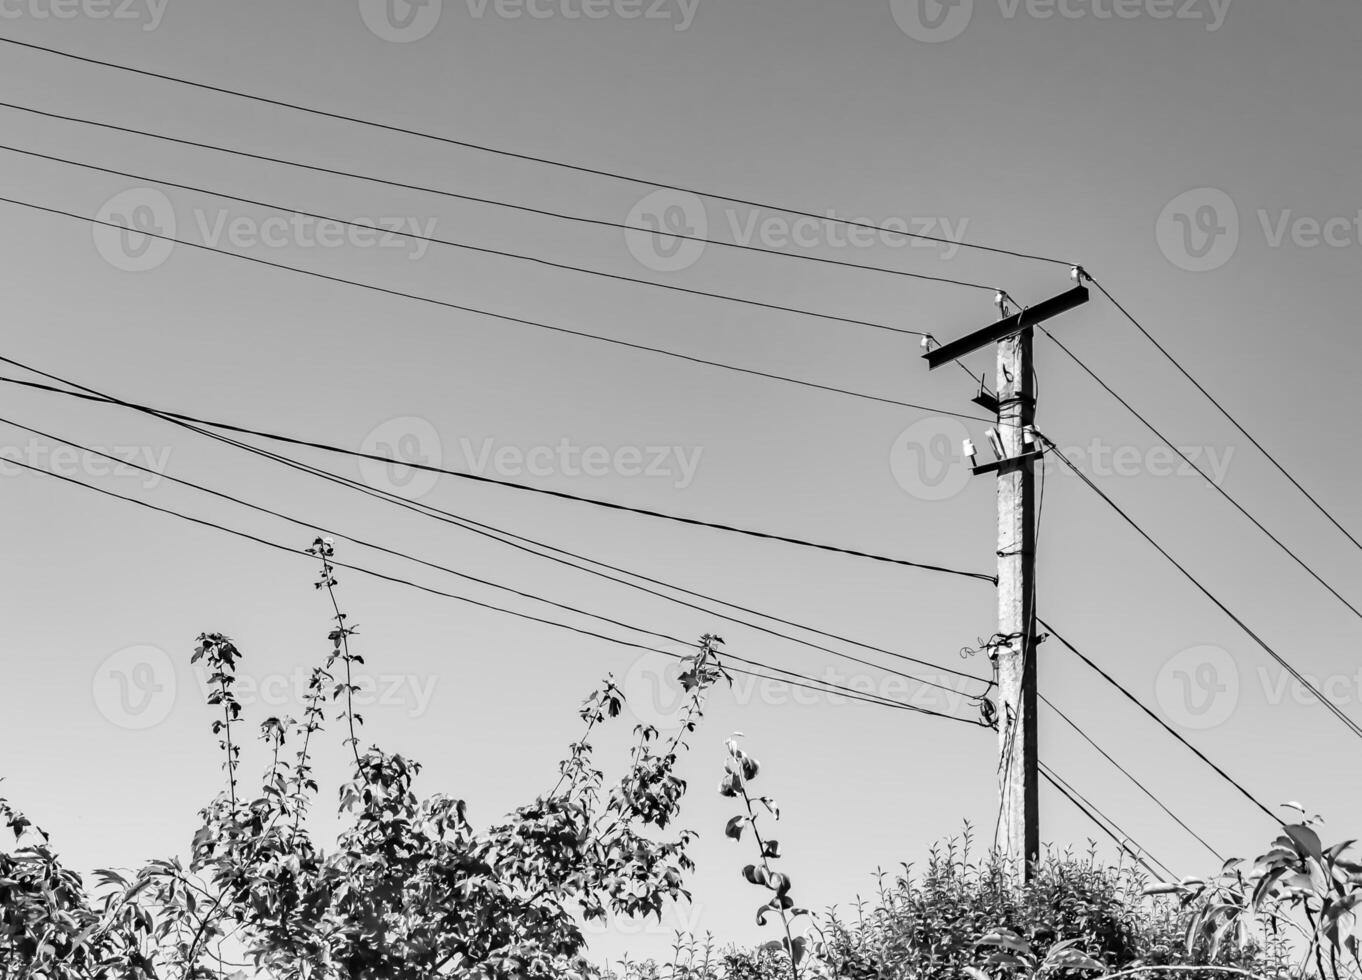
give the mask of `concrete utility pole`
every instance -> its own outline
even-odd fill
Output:
[[[1000,813],[995,846],[1011,867],[1029,881],[1039,852],[1038,758],[1037,751],[1037,672],[1035,616],[1035,463],[1043,454],[1034,437],[1036,394],[1032,354],[1034,325],[1088,301],[1088,290],[1081,284],[1082,270],[1074,270],[1079,285],[1065,293],[1009,316],[990,326],[926,353],[929,368],[936,369],[990,344],[997,344],[997,395],[982,391],[973,401],[996,414],[999,449],[993,462],[972,466],[973,474],[997,473],[998,563],[998,636],[994,653],[997,675]]]

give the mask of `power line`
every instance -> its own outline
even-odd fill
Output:
[[[901,401],[692,356],[674,351],[458,304],[452,302],[301,268],[267,261],[258,257],[139,229],[135,234],[161,240],[279,270],[401,298],[566,335],[660,355],[692,363],[873,402],[976,421],[989,421],[981,417]],[[114,229],[122,233],[129,233],[127,229],[117,224],[58,209],[0,196],[0,202]]]
[[[1150,852],[1137,842],[1118,825],[1098,809],[1042,761],[1037,763],[1041,775],[1091,821],[1156,878],[1161,876],[1144,860],[1145,855],[1163,871],[1167,879],[1174,879],[1178,877]]]
[[[867,666],[883,670],[958,694],[954,689],[885,667],[724,613],[695,604],[598,570],[604,568],[668,589],[853,646],[985,684],[987,680],[962,671],[785,619],[619,567],[422,502],[408,500],[393,493],[372,488],[356,480],[185,422],[159,415],[162,419],[182,426],[194,432],[300,471],[453,526],[531,555],[563,565],[684,607]],[[555,554],[544,553],[533,549],[539,547]]]
[[[595,619],[610,625],[640,632],[658,639],[680,643],[689,643],[678,637],[641,628],[576,607],[561,603],[442,565],[311,522],[300,519],[194,482],[148,468],[130,460],[115,457],[101,451],[25,425],[8,418],[0,417],[0,422],[21,430],[73,448],[81,452],[101,457],[144,473],[151,474],[178,485],[185,486],[298,526],[317,534],[343,538],[357,545],[399,558],[494,589],[508,592],[522,598],[545,603],[561,610]]]
[[[317,165],[242,150],[217,144],[201,142],[0,101],[0,106],[49,118],[103,128],[110,130],[304,170],[363,181],[399,189],[431,194],[466,202],[487,205],[555,219],[725,247],[756,250],[793,258],[805,256],[773,249],[763,249],[671,231],[663,232],[644,226],[564,213],[546,209]],[[918,336],[928,336],[924,332],[806,310],[779,306],[662,283],[611,276],[633,282],[814,317]],[[929,281],[988,289],[994,288],[982,284],[868,266],[857,267],[909,276]]]
[[[1203,753],[1123,685],[1072,644],[1044,619],[1039,619],[1040,624],[1066,648],[1129,700],[1160,727],[1191,752],[1277,825],[1278,820],[1272,811],[1241,784]]]
[[[1181,449],[1160,432],[1151,422],[1099,376],[1061,341],[1050,333],[1043,325],[1038,325],[1041,332],[1055,344],[1101,387],[1143,424],[1152,434],[1204,479],[1208,484],[1313,578],[1361,620],[1362,611],[1325,580],[1303,559],[1248,511],[1238,500],[1216,482]]]
[[[331,565],[386,581],[462,602],[487,610],[570,631],[588,637],[681,660],[682,655],[484,602],[367,568],[333,559]],[[853,700],[915,712],[977,726],[978,722],[871,694],[747,658],[725,653],[722,659],[764,668],[800,680],[789,680],[731,667],[731,672],[768,680],[776,680],[824,694],[835,693]],[[294,555],[313,557],[304,549],[297,549],[245,532],[117,493],[17,460],[10,460],[14,465],[125,502]],[[695,647],[696,643],[677,640],[685,645]],[[630,626],[635,632],[650,632]]]
[[[700,527],[906,567],[992,582],[995,578],[985,574],[874,554],[857,550],[661,512],[480,475],[450,470],[422,463],[403,461],[402,465],[420,470],[572,501],[617,511]],[[161,410],[125,401],[0,355],[0,363],[6,363],[54,381],[80,389],[83,394],[10,378],[0,378],[1,382],[46,390],[94,401],[114,404],[145,413],[284,443],[387,464],[394,462],[390,458],[229,424],[201,419],[186,414]]]
[[[1118,301],[1099,283],[1084,271],[1085,276],[1148,341],[1266,458],[1320,513],[1358,549],[1362,551],[1362,542],[1344,527],[1337,518],[1288,471],[1201,383]]]
[[[396,494],[370,487],[354,479],[154,411],[128,405],[131,409],[143,412],[198,434],[294,469],[459,528],[521,551],[685,607],[864,665],[889,670],[883,666],[689,602],[599,570],[603,568],[664,588],[846,644],[988,685],[988,680],[966,672],[857,640],[692,590],[562,548],[422,502],[408,500]],[[115,404],[115,399],[96,397],[41,384],[0,377],[2,381],[69,396]],[[899,674],[926,684],[933,683],[908,674]],[[540,548],[555,554],[542,553],[533,549]],[[950,688],[943,688],[954,694],[962,693]]]
[[[1362,728],[1278,653],[1233,612],[1154,539],[1084,473],[1062,453],[1048,437],[1037,433],[1051,448],[1056,450],[1055,455],[1167,560],[1205,596],[1234,622],[1261,648],[1307,690],[1316,696],[1325,707],[1355,735],[1362,737]]]
[[[1039,694],[1040,699],[1108,762],[1121,773],[1185,831],[1207,849],[1218,860],[1222,862],[1226,859],[1203,838],[1194,831],[1138,779],[1106,752],[1093,738],[1043,694]]]
[[[751,208],[774,211],[905,238],[929,241],[1012,257],[1073,267],[1073,262],[1034,254],[978,244],[956,242],[948,239],[852,220],[835,218],[806,211],[766,204],[731,196],[696,190],[684,186],[507,150],[344,114],[315,108],[149,70],[97,59],[10,38],[0,37],[1,42],[77,61],[239,98],[337,121],[355,124],[509,158],[621,181],[703,197]]]
[[[534,263],[563,270],[784,311],[820,316],[806,311],[714,293],[579,267],[513,252],[423,236],[400,231],[387,231],[391,235]],[[648,233],[740,250],[841,267],[875,272],[920,280],[966,286],[984,290],[995,289],[989,286],[880,266],[868,265],[803,253],[790,252],[753,245],[715,240],[668,232]],[[257,206],[290,212],[354,227],[372,228],[334,217],[312,213],[200,187],[118,170],[1,144],[0,149],[19,154],[131,179],[215,196]],[[924,337],[922,331],[913,331],[860,321],[846,321]]]
[[[157,471],[128,460],[123,460],[98,450],[0,416],[0,422],[29,433],[164,479],[323,535],[343,538],[363,547],[399,558],[485,586],[601,621],[610,625],[641,632],[659,639],[680,643],[688,642],[676,636],[645,629],[577,607],[561,603],[414,556],[355,536],[286,514],[195,482]],[[955,693],[953,689],[926,679],[794,637],[717,614],[726,619],[793,642],[928,686]],[[255,447],[185,424],[190,430],[247,449]],[[657,593],[652,594],[703,613],[715,615],[712,611]]]

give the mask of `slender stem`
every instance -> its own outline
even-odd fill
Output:
[[[218,667],[220,691],[222,695],[222,704],[224,715],[224,729],[229,785],[229,794],[233,815],[237,808],[237,802],[235,788],[235,764],[231,734],[230,698],[225,677],[222,673],[223,668],[220,663]]]
[[[740,778],[738,782],[738,789],[741,794],[749,816],[749,821],[758,850],[762,866],[769,880],[771,870],[766,853],[766,849],[757,824],[757,817],[744,781]],[[799,980],[799,974],[792,935],[786,911],[782,908],[776,909],[780,917],[786,938],[788,954],[790,958],[792,980]]]

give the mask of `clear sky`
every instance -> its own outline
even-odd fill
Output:
[[[13,38],[432,133],[745,198],[1083,262],[1355,534],[1360,463],[1345,413],[1356,380],[1361,139],[1356,4],[1127,0],[818,3],[811,0],[383,3],[5,0],[0,34]],[[994,566],[994,488],[949,458],[966,431],[983,446],[983,425],[740,375],[295,275],[187,248],[128,252],[86,223],[3,204],[4,354],[124,398],[359,449],[397,452],[579,494],[979,572]],[[289,680],[326,654],[327,610],[308,562],[6,467],[1,482],[3,624],[0,755],[5,790],[82,870],[186,850],[198,810],[219,787],[215,741],[188,656],[199,631],[225,631],[244,651],[250,721],[299,708]],[[656,928],[620,923],[593,938],[598,956],[663,952],[674,924],[741,942],[771,937],[752,924],[756,896],[737,878],[747,852],[721,836],[730,807],[715,792],[725,736],[740,729],[784,811],[781,832],[798,901],[819,908],[871,891],[874,868],[914,860],[969,819],[987,838],[994,818],[995,736],[983,729],[861,704],[793,703],[786,689],[745,685],[716,697],[683,772],[693,783],[683,824],[700,832],[694,908]],[[344,239],[267,221],[271,211],[0,151],[2,195],[88,216],[174,218],[176,234],[264,259],[935,408],[974,412],[963,373],[927,372],[914,337],[651,289],[420,243]],[[1319,706],[1300,702],[1261,650],[1062,467],[1049,463],[1039,550],[1041,614],[1269,804],[1300,799],[1345,838],[1362,801],[1345,728]],[[649,188],[436,144],[0,45],[4,98],[22,105],[607,220],[682,221],[722,240],[984,283],[1031,303],[1070,286],[1066,267],[972,252],[852,241],[774,212],[648,197]],[[377,691],[364,735],[424,762],[423,789],[460,795],[485,823],[547,788],[584,696],[608,670],[627,683],[645,720],[667,720],[655,658],[351,573],[339,585]],[[992,293],[720,247],[653,250],[647,238],[300,171],[2,110],[4,144],[343,217],[404,223],[459,241],[952,337],[993,319]],[[435,482],[316,453],[306,459],[502,527],[813,626],[976,674],[987,664],[957,654],[995,629],[990,585],[691,528],[451,479]],[[1268,642],[1362,718],[1354,616],[1195,476],[1180,475],[1145,430],[1047,341],[1037,339],[1041,428]],[[2,417],[140,460],[352,535],[673,635],[723,634],[732,652],[820,675],[831,658],[535,559],[123,411],[4,386]],[[1053,323],[1058,335],[1355,605],[1362,600],[1358,553],[1101,298]],[[1272,830],[1262,816],[1053,641],[1040,648],[1041,689],[1223,854],[1258,854]],[[1041,756],[1180,874],[1211,870],[1217,862],[1052,715],[1042,715]],[[4,454],[299,547],[308,532],[136,474],[101,471],[5,425]],[[536,614],[545,608],[338,541],[339,557]],[[1062,799],[1042,794],[1043,839],[1077,846],[1098,833]],[[889,675],[842,662],[841,677],[904,698]],[[337,735],[323,774],[343,772]]]

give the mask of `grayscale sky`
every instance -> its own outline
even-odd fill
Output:
[[[733,196],[1083,263],[1355,534],[1361,466],[1349,420],[1356,374],[1362,139],[1357,4],[1247,0],[1026,0],[815,2],[811,0],[431,0],[427,3],[5,0],[2,36],[452,138]],[[130,401],[668,512],[980,572],[995,566],[992,482],[967,478],[956,447],[967,433],[982,446],[984,424],[765,380],[95,229],[89,223],[3,203],[4,355]],[[710,245],[701,248],[247,160],[3,109],[0,197],[150,227],[264,260],[920,405],[973,414],[971,381],[957,370],[927,373],[916,337],[691,296],[418,242],[333,235],[266,209],[151,184],[152,177],[581,266],[953,337],[995,318],[992,292]],[[0,769],[5,793],[45,828],[74,867],[123,866],[187,848],[198,810],[219,788],[218,754],[189,654],[198,632],[225,631],[244,651],[248,718],[301,711],[293,681],[326,653],[327,609],[308,562],[5,465],[0,483],[4,639],[0,649]],[[986,840],[994,822],[995,737],[986,729],[744,681],[715,697],[682,772],[692,783],[683,825],[699,831],[693,907],[654,925],[616,923],[592,936],[595,955],[665,954],[673,927],[712,930],[722,942],[772,938],[752,922],[757,898],[737,877],[747,852],[721,834],[731,806],[716,793],[726,735],[741,730],[783,812],[780,833],[799,902],[819,909],[872,891],[874,869],[916,860],[969,820]],[[1268,804],[1300,799],[1345,838],[1362,803],[1345,729],[1054,459],[1048,462],[1039,550],[1041,614]],[[609,221],[651,221],[791,253],[1000,286],[1026,304],[1070,287],[1066,265],[847,236],[842,229],[441,144],[0,45],[0,87],[14,104]],[[672,721],[664,659],[344,572],[338,596],[356,624],[374,692],[363,736],[424,762],[423,789],[462,796],[484,824],[549,788],[582,697],[613,671],[646,723]],[[501,527],[763,611],[978,675],[989,665],[958,653],[995,630],[989,584],[766,542],[299,449],[306,460]],[[129,412],[4,385],[2,418],[139,460],[351,535],[678,637],[718,632],[732,651],[967,717],[970,704],[532,558]],[[1151,436],[1048,341],[1038,337],[1039,427],[1267,642],[1362,717],[1354,616],[1196,476],[1180,473]],[[1051,324],[1057,335],[1355,605],[1362,601],[1358,553],[1101,298]],[[1273,830],[1268,821],[1054,641],[1041,646],[1041,690],[1223,854],[1258,854]],[[1049,712],[1042,715],[1041,757],[1179,874],[1211,870],[1218,862]],[[308,531],[124,470],[111,472],[5,425],[3,455],[300,548]],[[593,623],[341,541],[339,559],[590,628]],[[1060,797],[1042,792],[1043,839],[1079,847],[1100,833]],[[138,174],[118,177],[13,153],[15,147]],[[345,772],[337,734],[321,773],[333,781]],[[621,760],[627,724],[598,749]]]

